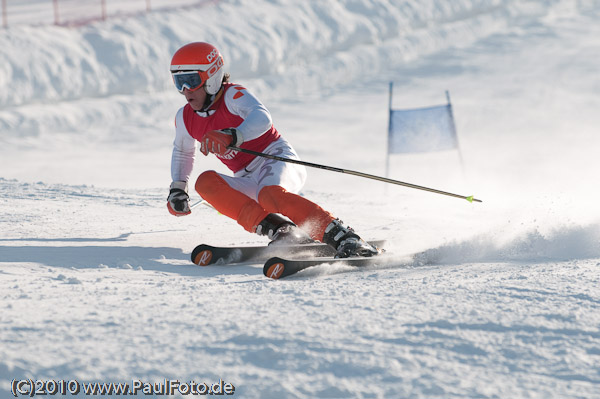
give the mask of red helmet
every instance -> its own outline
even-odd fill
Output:
[[[213,95],[220,90],[225,72],[223,58],[217,48],[208,43],[202,42],[193,42],[182,47],[175,52],[171,61],[170,70],[173,75],[174,82],[179,91],[183,92],[184,88],[191,90],[196,90],[203,86],[208,94]],[[198,72],[198,75],[194,74],[190,75],[191,71]]]

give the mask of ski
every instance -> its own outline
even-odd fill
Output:
[[[335,250],[326,244],[315,242],[316,243],[288,245],[270,245],[227,247],[221,247],[202,244],[195,247],[191,254],[191,261],[195,264],[200,266],[229,264],[247,262],[255,260],[259,261],[263,261],[272,257],[283,256],[281,257],[297,256],[320,257],[335,256]],[[371,244],[377,247],[382,247],[386,241],[370,241]]]
[[[296,259],[289,259],[278,257],[273,257],[266,261],[263,268],[263,274],[267,277],[274,279],[278,279],[286,277],[311,267],[326,264],[337,264],[358,267],[362,267],[378,265],[384,265],[388,264],[392,261],[401,261],[399,257],[398,259],[383,255],[368,257],[334,258],[322,257],[318,258]]]

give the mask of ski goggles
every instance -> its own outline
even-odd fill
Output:
[[[208,78],[207,71],[180,71],[178,72],[173,72],[172,74],[173,80],[177,89],[182,94],[185,88],[192,92],[202,87]]]

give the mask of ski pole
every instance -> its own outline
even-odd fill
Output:
[[[285,162],[294,163],[310,167],[322,169],[367,178],[384,182],[421,190],[448,196],[458,198],[465,199],[470,202],[483,202],[480,200],[473,197],[475,196],[465,196],[426,187],[378,176],[350,170],[334,167],[287,158],[246,149],[234,146],[230,146],[227,148],[234,150],[261,157]]]
[[[191,211],[191,209],[193,209],[199,205],[203,204],[204,205],[213,209],[214,209],[214,207],[206,201],[202,199],[196,202],[189,207]]]
[[[191,205],[189,207],[190,210],[193,209],[199,205],[203,203],[204,200],[200,200]]]

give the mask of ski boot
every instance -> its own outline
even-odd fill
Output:
[[[289,219],[279,214],[271,213],[264,219],[260,223],[257,227],[256,233],[260,235],[265,235],[272,240],[268,245],[281,245],[302,244],[306,244],[315,242],[308,234],[298,227]]]
[[[361,257],[368,257],[380,254],[380,251],[362,239],[349,227],[344,227],[341,220],[335,219],[326,228],[322,241],[332,247],[337,251],[336,258]]]

